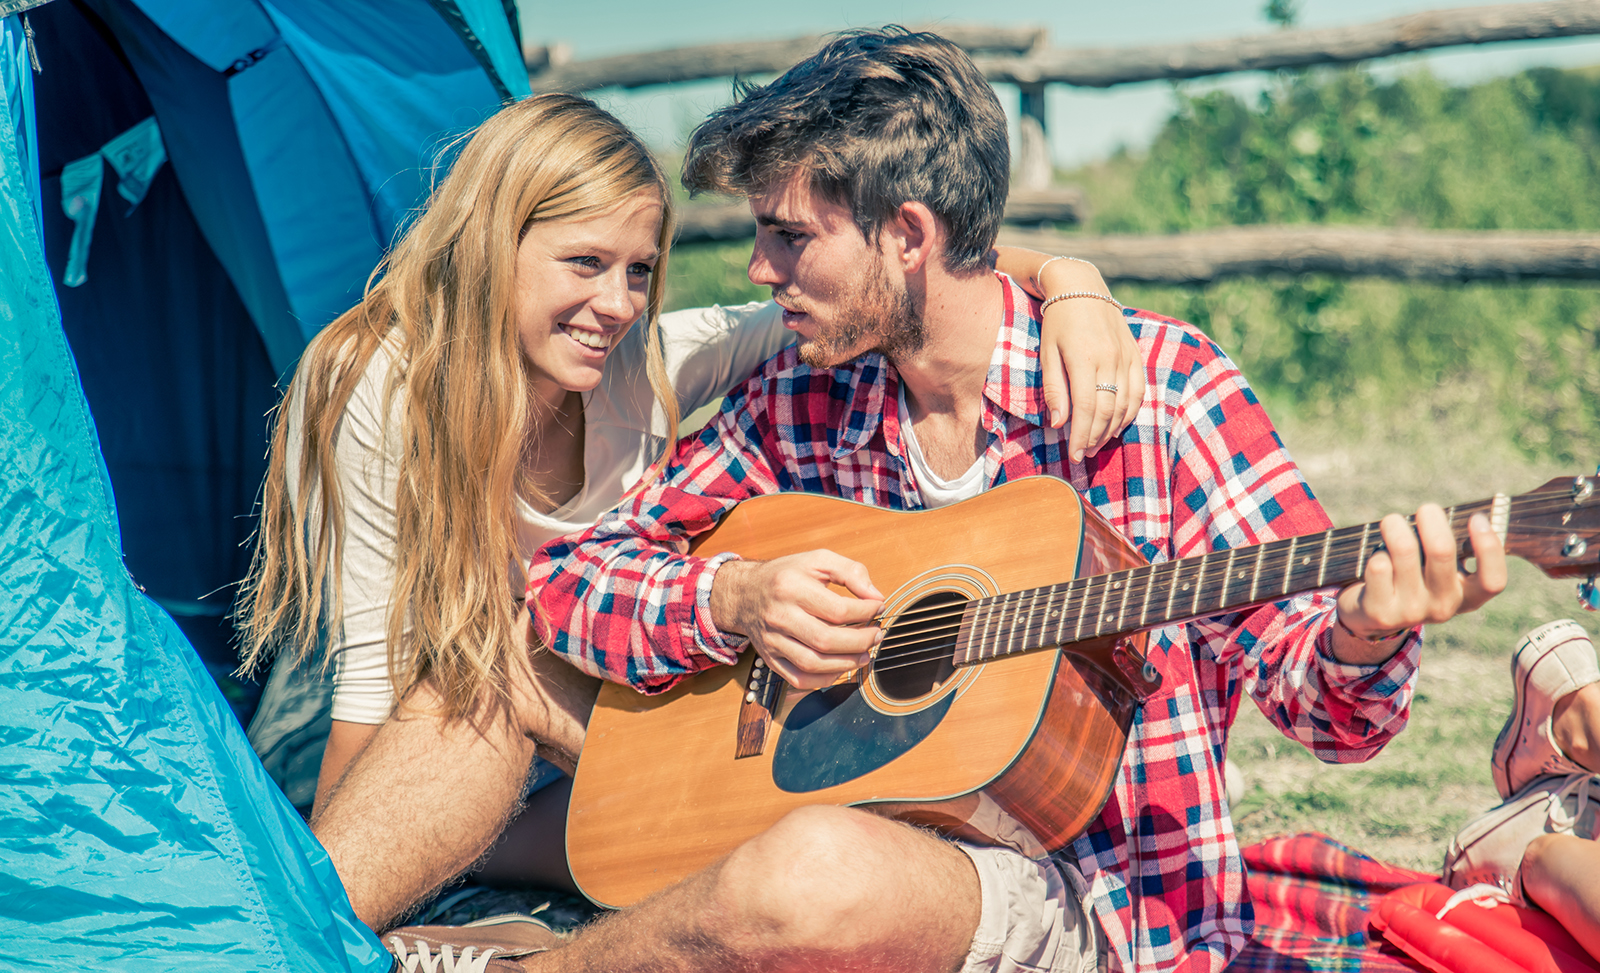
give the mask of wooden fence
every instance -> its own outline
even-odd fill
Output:
[[[1262,226],[1168,235],[1134,236],[1090,236],[1006,228],[1000,242],[1090,260],[1110,280],[1197,285],[1230,276],[1317,272],[1337,275],[1451,281],[1600,280],[1600,234],[1590,233],[1401,230],[1326,226],[1281,227]]]
[[[1008,224],[1074,224],[1084,219],[1083,193],[1070,187],[1053,187],[1045,130],[1047,84],[1105,87],[1137,82],[1350,62],[1455,46],[1600,34],[1600,0],[1546,0],[1539,2],[1436,10],[1352,27],[1284,30],[1232,39],[1110,49],[1053,49],[1045,29],[939,25],[933,28],[969,51],[990,81],[1017,85],[1021,93],[1020,136],[1013,187],[1006,214]],[[1600,279],[1600,237],[1585,234],[1397,231],[1331,227],[1258,227],[1165,236],[1092,237],[1007,227],[1003,241],[1093,259],[1108,279],[1194,284],[1232,275],[1311,272],[1436,280]],[[563,56],[560,48],[531,48],[526,54],[534,91],[577,91],[781,72],[815,51],[827,38],[815,35],[784,40],[713,44],[578,61]],[[755,230],[746,206],[730,204],[684,207],[678,241],[686,243],[749,238]]]

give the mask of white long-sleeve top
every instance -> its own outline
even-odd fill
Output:
[[[389,422],[384,423],[384,391],[391,357],[382,347],[369,364],[342,415],[335,446],[335,462],[344,505],[343,614],[326,635],[334,666],[333,720],[376,725],[386,720],[394,701],[389,675],[386,627],[394,581],[396,530],[395,504],[400,448],[399,395],[389,404]],[[517,499],[517,562],[508,567],[508,598],[520,600],[524,592],[526,563],[544,542],[589,526],[618,502],[661,452],[666,424],[647,380],[644,329],[636,326],[612,349],[600,384],[584,396],[584,482],[575,497],[548,515]],[[777,305],[768,302],[673,312],[662,316],[663,354],[684,417],[720,397],[791,340]],[[296,496],[304,398],[299,392],[290,403],[287,462],[289,495]]]

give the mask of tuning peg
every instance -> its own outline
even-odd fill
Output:
[[[1578,584],[1578,596],[1581,605],[1588,611],[1600,611],[1600,585],[1597,585],[1596,576],[1591,576],[1585,581]]]

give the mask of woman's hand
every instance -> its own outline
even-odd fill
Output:
[[[1062,428],[1070,418],[1069,457],[1074,463],[1094,454],[1132,422],[1142,404],[1146,386],[1144,357],[1117,306],[1089,296],[1058,301],[1045,310],[1041,340],[1041,364],[1043,389],[1050,427]],[[1111,296],[1106,283],[1094,265],[1074,260],[1055,260],[1034,251],[1000,246],[997,250],[997,268],[1017,280],[1034,297],[1044,299],[1059,294],[1082,291]]]

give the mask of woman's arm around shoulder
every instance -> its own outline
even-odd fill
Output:
[[[997,247],[996,268],[1016,280],[1028,292],[1045,303],[1040,349],[1043,388],[1051,428],[1061,428],[1070,418],[1069,455],[1074,463],[1094,454],[1133,421],[1142,404],[1146,385],[1144,357],[1103,277],[1092,263],[1068,257],[1056,257],[1015,247]]]

